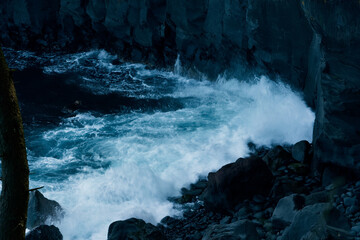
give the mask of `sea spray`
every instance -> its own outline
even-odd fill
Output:
[[[149,69],[140,64],[120,64],[113,62],[115,57],[103,51],[94,51],[85,53],[52,57],[53,61],[49,63],[44,55],[39,61],[44,64],[44,72],[49,75],[65,74],[71,72],[80,76],[77,84],[97,95],[117,94],[143,101],[143,107],[122,111],[120,102],[119,109],[107,114],[101,113],[94,110],[78,111],[71,116],[63,118],[59,124],[49,126],[27,125],[27,139],[30,168],[34,173],[31,177],[31,186],[45,185],[44,194],[49,198],[57,200],[66,210],[66,215],[59,227],[65,239],[105,239],[108,227],[111,222],[132,217],[137,217],[153,223],[159,222],[164,216],[182,214],[166,199],[171,196],[178,195],[181,187],[185,186],[212,171],[248,153],[247,142],[251,141],[259,145],[291,144],[304,139],[311,141],[314,113],[306,106],[301,97],[284,84],[272,81],[263,76],[250,79],[220,79],[214,82],[183,77],[178,74]]]

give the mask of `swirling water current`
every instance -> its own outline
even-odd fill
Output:
[[[155,224],[168,215],[181,215],[181,211],[168,201],[168,197],[179,195],[179,190],[210,172],[249,153],[247,143],[251,141],[258,145],[291,144],[304,139],[311,141],[314,118],[314,114],[305,104],[300,94],[294,92],[284,84],[272,81],[263,75],[245,79],[227,79],[219,77],[217,81],[184,77],[180,73],[178,62],[174,72],[150,69],[140,64],[122,63],[113,55],[101,50],[72,54],[44,54],[40,56],[30,52],[4,49],[10,67],[17,69],[14,76],[23,116],[30,172],[30,187],[46,186],[41,190],[46,197],[58,201],[66,211],[65,218],[57,224],[66,239],[106,239],[107,229],[111,222],[136,217]]]

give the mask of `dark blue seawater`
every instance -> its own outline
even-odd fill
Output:
[[[37,55],[31,52],[17,52],[10,49],[4,49],[10,67],[18,69],[14,74],[15,82],[23,116],[30,169],[30,187],[46,186],[42,191],[48,198],[57,200],[66,210],[66,215],[61,223],[56,223],[66,239],[106,239],[107,229],[111,222],[132,217],[142,218],[155,224],[167,215],[181,215],[180,211],[167,201],[168,197],[179,194],[179,189],[227,163],[231,162],[248,153],[247,141],[263,145],[280,144],[290,144],[304,139],[311,140],[314,115],[299,95],[283,84],[274,82],[262,76],[251,79],[227,79],[219,77],[217,81],[211,82],[204,79],[194,79],[181,76],[181,65],[178,61],[173,72],[150,69],[140,64],[121,63],[116,57],[102,50],[71,54],[49,54]]]

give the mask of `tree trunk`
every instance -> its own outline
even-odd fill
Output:
[[[29,170],[28,166],[22,121],[12,77],[5,60],[2,50],[0,49],[0,155],[2,167],[2,190],[0,198],[0,240],[18,240],[25,239],[25,233],[27,217],[27,212],[29,196]]]

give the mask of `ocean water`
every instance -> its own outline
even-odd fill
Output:
[[[224,165],[249,154],[247,143],[251,141],[259,145],[291,144],[304,139],[311,142],[314,114],[305,104],[300,94],[294,92],[284,84],[273,81],[264,76],[255,76],[245,79],[235,79],[219,77],[217,81],[189,78],[181,69],[181,64],[178,60],[173,71],[154,70],[140,64],[121,63],[116,57],[103,50],[72,54],[46,54],[39,56],[30,52],[17,52],[10,49],[5,49],[9,65],[19,71],[15,73],[16,85],[23,114],[30,171],[30,187],[46,186],[40,191],[48,198],[58,201],[66,211],[65,218],[57,224],[66,239],[106,239],[108,227],[113,221],[136,217],[155,224],[168,215],[181,216],[181,211],[168,201],[168,197],[179,195],[180,189]]]

